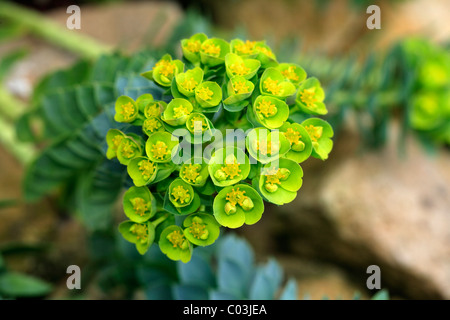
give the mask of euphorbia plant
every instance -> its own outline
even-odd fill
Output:
[[[143,255],[154,242],[170,259],[188,262],[195,247],[211,245],[219,238],[221,227],[234,228],[257,223],[263,216],[265,202],[282,205],[293,201],[302,185],[303,171],[300,164],[311,156],[325,161],[332,148],[333,128],[325,121],[314,116],[328,113],[323,102],[325,96],[318,79],[308,78],[302,66],[291,63],[279,63],[271,48],[264,42],[235,39],[230,42],[217,38],[209,38],[201,33],[181,41],[183,57],[178,60],[166,54],[149,70],[141,74],[164,90],[161,100],[155,100],[151,94],[145,93],[134,99],[123,95],[116,100],[115,121],[131,125],[127,130],[110,129],[106,138],[108,146],[107,158],[116,158],[126,167],[132,185],[123,196],[123,208],[129,220],[120,224],[119,230],[125,239],[135,244],[138,251]]]

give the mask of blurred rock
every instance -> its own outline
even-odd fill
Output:
[[[450,9],[450,2],[438,0],[378,1],[372,3],[368,1],[336,0],[331,1],[321,0],[312,1],[308,0],[284,0],[280,1],[258,0],[221,1],[197,0],[210,10],[216,22],[220,25],[230,29],[241,27],[254,39],[270,39],[274,43],[287,37],[295,38],[301,42],[303,48],[309,52],[321,51],[330,54],[363,52],[372,53],[374,47],[381,48],[389,47],[395,42],[406,36],[421,36],[436,41],[447,41],[450,36],[450,26],[448,18],[448,13]],[[377,4],[381,9],[381,30],[369,30],[366,25],[367,18],[371,16],[365,12],[370,4]]]
[[[443,151],[430,156],[413,140],[408,142],[405,156],[400,155],[394,141],[383,150],[359,153],[354,134],[343,134],[327,162],[309,161],[303,165],[305,172],[304,183],[295,202],[266,212],[263,217],[265,237],[261,237],[261,228],[248,228],[246,232],[251,242],[262,250],[294,252],[299,256],[334,262],[344,267],[355,276],[360,284],[365,285],[367,277],[366,270],[372,264],[380,266],[382,287],[407,298],[425,299],[440,298],[450,299],[450,201],[450,153]],[[264,243],[264,239],[277,239],[277,243]]]

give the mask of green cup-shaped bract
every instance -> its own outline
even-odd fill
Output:
[[[137,116],[138,118],[139,110],[138,106],[136,103],[133,99],[127,96],[121,96],[116,100],[115,107],[115,111],[114,120],[118,122],[126,123],[130,123],[136,120]]]
[[[182,39],[181,42],[181,46],[183,54],[184,57],[189,61],[195,65],[199,64],[200,62],[200,51],[201,45],[206,39],[207,41],[207,36],[203,33],[197,33],[192,36],[188,39]]]
[[[139,112],[143,114],[144,114],[145,110],[147,106],[148,105],[152,103],[156,103],[156,101],[154,101],[152,94],[148,93],[141,95],[136,99],[136,103],[138,107]]]
[[[159,243],[160,250],[169,258],[173,260],[180,260],[185,263],[189,262],[191,258],[192,254],[193,248],[192,244],[188,241],[184,235],[183,230],[179,226],[173,225],[168,227],[163,230],[160,236]]]
[[[173,79],[178,73],[182,73],[184,70],[184,64],[179,60],[173,60],[169,54],[166,54],[156,63],[152,70],[142,73],[142,77],[143,76],[150,80],[154,81],[161,86],[166,87],[170,87]]]
[[[185,96],[188,97],[194,96],[195,92],[195,88],[202,83],[204,74],[202,69],[198,67],[194,68],[183,73],[177,74],[175,78],[178,91]]]
[[[196,158],[194,157],[182,164],[180,171],[180,178],[187,183],[191,185],[196,187],[200,187],[204,186],[208,179],[209,175],[208,166],[203,158]]]
[[[144,133],[148,136],[156,132],[160,132],[165,131],[164,125],[160,119],[156,117],[148,117],[143,121],[142,125],[142,129]]]
[[[297,196],[297,191],[301,188],[302,184],[303,170],[297,162],[288,159],[280,158],[277,163],[267,163],[262,169],[259,179],[259,189],[264,198],[270,202],[279,205],[281,205],[292,202]]]
[[[266,128],[253,128],[246,136],[246,147],[250,155],[254,158],[260,162],[264,164],[269,162],[274,161],[280,157],[285,155],[290,149],[290,142],[285,138],[284,134],[281,134],[279,130],[270,130]]]
[[[279,128],[280,131],[290,143],[291,147],[289,151],[283,156],[287,158],[300,163],[304,161],[309,158],[312,152],[312,142],[308,133],[305,128],[301,125],[297,123],[291,123],[287,122]]]
[[[330,124],[322,119],[316,118],[310,118],[302,122],[302,126],[306,129],[311,139],[313,148],[312,153],[312,157],[318,158],[322,160],[326,160],[333,147],[333,142],[331,139],[334,134],[333,130]]]
[[[239,39],[234,39],[229,42],[231,43],[230,44],[231,52],[240,56],[244,58],[255,58],[258,56],[258,52],[256,46],[257,42],[255,41],[251,41],[247,40],[244,42],[243,40]]]
[[[188,116],[190,115],[193,110],[192,104],[188,100],[180,98],[176,98],[171,100],[162,114],[161,119],[168,124],[172,126],[179,126],[185,124]]]
[[[256,58],[261,62],[261,67],[264,68],[274,67],[278,65],[277,59],[271,48],[264,42],[266,41],[258,41],[255,46],[255,50],[259,53],[258,54]]]
[[[131,160],[143,154],[143,140],[140,136],[130,133],[122,139],[117,149],[117,158],[122,165],[128,165]]]
[[[222,90],[219,85],[215,82],[209,81],[205,81],[198,85],[195,89],[195,98],[197,103],[203,108],[211,108],[219,105],[222,99]]]
[[[192,186],[181,179],[177,177],[170,185],[168,190],[170,202],[177,208],[187,207],[192,203],[195,194]]]
[[[145,106],[144,107],[143,113],[146,119],[147,118],[156,117],[160,117],[162,112],[165,108],[167,105],[165,102],[161,101],[156,101],[152,100],[154,101],[145,101],[147,102]]]
[[[296,104],[303,112],[314,115],[323,115],[329,113],[323,101],[325,98],[325,94],[322,88],[318,79],[312,76],[300,84],[296,97]]]
[[[216,241],[219,236],[220,232],[220,226],[212,215],[206,213],[202,213],[198,212],[190,215],[184,220],[183,225],[185,227],[184,234],[189,241],[190,242],[195,245],[202,246],[207,246],[212,244]]]
[[[258,96],[255,100],[253,104],[253,112],[257,121],[267,128],[270,129],[275,129],[281,127],[285,123],[289,116],[289,108],[287,104],[283,101],[277,98],[270,96]]]
[[[141,255],[145,254],[148,250],[150,246],[154,241],[155,237],[155,229],[153,225],[150,221],[142,223],[138,223],[131,221],[123,221],[119,226],[119,230],[122,235],[124,239],[136,245],[136,249]]]
[[[188,117],[186,123],[186,127],[190,133],[195,134],[202,134],[211,129],[212,124],[208,118],[203,114],[198,112],[192,112]]]
[[[125,193],[123,199],[123,205],[124,211],[126,215],[130,220],[138,223],[142,223],[148,220],[155,215],[156,211],[156,201],[154,197],[150,191],[146,186],[136,187],[138,186],[131,186]]]
[[[263,200],[256,190],[250,186],[245,184],[236,184],[238,185],[229,186],[222,189],[215,198],[213,204],[214,216],[219,224],[226,227],[233,228],[241,227],[244,223],[248,225],[254,224],[260,220],[264,211],[264,205]]]
[[[280,99],[284,99],[292,95],[296,92],[296,88],[293,83],[286,79],[284,75],[278,70],[274,68],[267,68],[262,75],[260,81],[260,91],[262,95],[266,95],[273,96]]]
[[[171,161],[173,155],[175,155],[178,151],[178,147],[179,143],[178,138],[167,132],[155,132],[149,136],[145,146],[146,153],[148,158],[153,162],[162,163],[166,163]]]
[[[245,59],[238,55],[233,53],[228,53],[225,57],[226,72],[229,78],[236,76],[241,76],[248,80],[255,76],[255,75],[261,66],[261,61],[254,59]]]
[[[247,178],[250,171],[250,162],[243,150],[233,147],[227,147],[216,150],[209,161],[208,166],[208,170],[211,178],[214,184],[221,187],[229,186]]]
[[[108,148],[106,154],[106,155],[108,159],[112,159],[116,157],[117,155],[117,150],[120,144],[122,139],[126,136],[123,132],[117,129],[109,129],[106,136],[106,140]]]
[[[235,76],[228,81],[227,86],[227,97],[223,101],[224,104],[230,106],[235,106],[237,107],[235,111],[239,111],[243,109],[248,103],[247,99],[251,96],[255,87],[251,81],[247,80],[243,77],[239,76]],[[241,102],[245,102],[245,105]],[[232,109],[228,111],[233,111]]]
[[[141,156],[135,158],[131,160],[127,167],[127,171],[129,175],[132,179],[135,186],[144,186],[151,183],[156,177],[157,171],[157,164],[152,162],[145,156]]]
[[[200,52],[201,62],[205,65],[209,67],[214,67],[219,65],[224,64],[226,54],[230,52],[230,47],[229,43],[222,39],[218,38],[211,38],[204,41],[201,46]]]
[[[301,82],[305,80],[307,75],[304,69],[300,66],[296,64],[292,63],[280,63],[279,65],[275,67],[278,70],[282,73],[284,77],[294,84],[297,87]]]

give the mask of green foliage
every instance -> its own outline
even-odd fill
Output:
[[[50,293],[53,289],[50,284],[42,280],[32,276],[8,270],[1,255],[0,256],[0,297],[7,298],[20,298],[43,297]]]
[[[111,209],[126,181],[126,169],[115,162],[108,161],[103,155],[114,137],[110,136],[105,140],[108,130],[115,128],[127,133],[132,143],[139,142],[140,136],[134,135],[132,126],[114,121],[116,100],[121,96],[127,96],[134,101],[144,92],[149,92],[159,99],[163,91],[139,75],[156,63],[152,52],[144,51],[127,58],[120,54],[105,55],[93,63],[81,61],[69,69],[56,72],[46,77],[37,86],[32,97],[32,109],[21,117],[17,125],[17,134],[22,140],[44,143],[45,147],[39,155],[27,168],[23,185],[25,198],[30,201],[36,200],[58,188],[66,186],[67,193],[66,200],[72,212],[78,212],[90,229],[104,228],[111,223]],[[110,152],[106,155],[110,158],[116,156]],[[121,158],[126,163],[128,159]]]
[[[155,300],[166,299],[185,299],[189,300],[206,299],[274,299],[293,300],[297,299],[297,288],[296,283],[292,278],[286,281],[283,271],[280,266],[274,259],[270,259],[264,264],[256,263],[253,250],[246,240],[232,234],[225,235],[209,246],[195,248],[189,263],[171,260],[155,246],[151,247],[146,255],[140,256],[133,246],[116,235],[106,235],[102,233],[95,233],[91,240],[93,256],[93,263],[100,267],[97,271],[100,288],[107,293],[121,288],[126,298],[133,298],[137,292],[144,292],[147,299]],[[167,250],[174,247],[168,246]]]
[[[323,101],[325,94],[317,78],[307,78],[303,68],[294,64],[279,64],[270,47],[264,42],[243,41],[236,38],[230,42],[217,38],[209,38],[204,34],[197,34],[181,41],[183,60],[175,60],[168,54],[163,55],[150,69],[141,74],[164,92],[158,99],[148,91],[136,97],[121,96],[116,100],[114,120],[138,128],[129,133],[113,128],[106,133],[108,159],[114,158],[127,167],[127,171],[134,184],[124,196],[124,212],[130,220],[121,224],[120,230],[125,239],[137,245],[141,254],[150,248],[148,239],[152,239],[169,258],[188,262],[196,246],[212,245],[219,236],[219,226],[238,228],[245,224],[252,225],[259,221],[264,213],[264,201],[280,205],[294,201],[302,184],[303,171],[299,164],[311,156],[325,160],[332,149],[333,128],[323,119],[309,117],[328,113]],[[175,219],[160,232],[158,224],[173,215]],[[248,135],[235,141],[232,135],[247,129]],[[152,218],[153,207],[167,215]],[[137,190],[146,190],[147,196],[138,196]],[[164,168],[164,178],[158,178],[159,172]],[[296,122],[297,117],[304,122]]]

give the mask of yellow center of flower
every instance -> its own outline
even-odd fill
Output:
[[[145,180],[146,180],[150,179],[153,175],[155,171],[155,166],[151,161],[147,160],[143,160],[138,163],[138,168],[142,175]]]
[[[134,157],[135,153],[135,147],[133,143],[128,140],[127,140],[123,142],[121,152],[124,157],[128,159]]]
[[[226,164],[225,165],[225,166],[221,168],[222,170],[229,179],[234,179],[234,177],[239,176],[239,175],[241,171],[240,167],[241,166],[237,163],[228,164],[230,163]]]
[[[160,108],[158,103],[152,103],[152,104],[147,106],[145,112],[146,110],[146,117],[156,117],[160,115]]]
[[[296,74],[294,66],[289,66],[288,68],[280,72],[284,75],[284,76],[290,80],[297,81],[299,80],[299,76]]]
[[[172,193],[171,193],[174,198],[175,201],[180,203],[182,204],[189,201],[191,197],[190,198],[189,190],[185,189],[184,187],[180,185],[173,188]]]
[[[317,126],[319,127],[316,127],[312,125],[307,125],[309,126],[305,126],[305,128],[307,131],[310,137],[313,142],[317,142],[321,137],[323,132],[323,127]]]
[[[188,91],[193,91],[198,84],[198,82],[192,77],[190,78],[186,78],[181,84],[184,89]]]
[[[270,141],[263,141],[265,142],[256,141],[256,150],[260,152],[260,154],[264,155],[265,156],[269,154],[272,155],[272,142]]]
[[[208,125],[205,120],[201,116],[197,115],[195,116],[193,116],[191,120],[191,125],[193,129],[194,132],[204,132],[208,127]]]
[[[277,83],[280,81],[276,80],[272,80],[269,76],[264,82],[263,84],[264,88],[266,91],[271,93],[274,95],[280,95],[282,92],[282,88],[281,84]]]
[[[212,99],[213,94],[214,94],[212,90],[211,90],[206,86],[202,86],[196,93],[196,95],[201,99],[205,101],[208,101]]]
[[[250,89],[249,85],[245,82],[247,81],[234,81],[236,82],[232,82],[233,89],[236,94],[239,94],[248,93]]]
[[[131,201],[133,205],[133,209],[137,215],[144,216],[148,209],[148,207],[147,203],[144,199],[140,198],[132,198]]]
[[[248,197],[244,195],[245,193],[245,191],[240,191],[238,186],[235,190],[235,188],[232,188],[232,190],[226,194],[226,200],[232,204],[234,206],[236,206],[236,204],[242,205],[243,201]]]
[[[273,103],[268,100],[261,100],[257,106],[256,108],[258,113],[259,114],[267,118],[270,117],[274,116],[277,112],[277,109],[274,103]]]
[[[308,108],[312,108],[314,107],[314,103],[318,101],[315,97],[315,88],[310,88],[312,89],[307,89],[303,90],[300,94],[300,99]]]
[[[145,131],[150,132],[152,133],[160,128],[161,128],[161,124],[157,119],[153,118],[150,118],[145,120],[143,125],[145,130]]]
[[[200,51],[201,43],[199,40],[189,40],[186,45],[186,49],[191,52],[196,53]]]
[[[185,106],[181,105],[177,107],[174,107],[173,110],[174,118],[181,118],[181,117],[189,115],[191,112]]]
[[[299,132],[294,130],[295,129],[289,128],[288,128],[286,132],[284,134],[286,138],[291,144],[296,143],[297,143],[302,136],[301,136]]]
[[[166,60],[162,60],[158,62],[157,62],[154,68],[162,66],[161,67],[159,70],[159,73],[164,76],[167,77],[170,75],[173,75],[176,69],[176,65],[170,61]]]
[[[142,244],[143,243],[146,242],[148,238],[148,230],[147,225],[143,224],[134,224],[130,229],[131,232],[136,235],[137,240],[140,240]]]
[[[250,68],[246,67],[244,63],[234,63],[229,66],[230,71],[235,75],[242,76],[247,74],[250,72]]]
[[[256,51],[264,54],[272,58],[274,58],[273,52],[269,49],[268,49],[265,47],[256,47]]]
[[[179,230],[175,230],[168,235],[167,238],[172,244],[174,248],[178,247],[180,248],[184,248],[186,241],[184,236]]]
[[[121,106],[121,108],[120,113],[125,121],[130,119],[135,113],[135,108],[131,102],[129,102]]]
[[[189,232],[196,238],[198,239],[202,238],[206,238],[205,237],[206,232],[207,234],[206,225],[194,220],[189,228]]]
[[[185,166],[183,171],[183,175],[185,179],[190,181],[190,182],[194,183],[199,175],[198,171],[199,167],[198,165],[189,164]]]
[[[165,143],[161,141],[157,141],[156,143],[152,145],[152,147],[151,151],[155,159],[163,160],[168,153],[168,147]]]
[[[277,168],[273,167],[265,170],[267,171],[265,172],[266,176],[266,183],[273,185],[276,184],[280,185],[282,180],[287,177],[285,176],[287,175],[282,174],[280,168],[276,169]]]
[[[122,141],[123,137],[123,136],[119,134],[117,135],[112,138],[113,148],[114,150],[118,150],[117,149]]]
[[[202,46],[202,51],[206,53],[213,56],[219,56],[220,54],[221,49],[220,46],[216,45],[213,43],[204,43]]]
[[[244,55],[251,54],[255,51],[255,48],[256,42],[254,41],[245,40],[247,41],[244,43],[240,43],[236,45],[235,46],[234,48],[241,54],[246,54]]]

